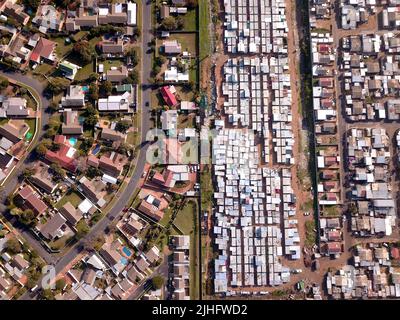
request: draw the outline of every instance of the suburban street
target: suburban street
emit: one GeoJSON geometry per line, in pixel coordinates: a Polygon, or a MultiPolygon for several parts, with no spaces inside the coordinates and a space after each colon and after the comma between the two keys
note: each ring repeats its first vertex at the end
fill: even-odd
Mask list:
{"type": "MultiPolygon", "coordinates": [[[[34,250],[36,250],[41,257],[48,263],[54,263],[55,261],[54,257],[43,247],[30,231],[30,230],[18,222],[16,218],[6,213],[5,206],[4,204],[8,194],[11,194],[18,184],[18,178],[23,169],[33,161],[30,153],[21,164],[20,162],[3,187],[0,197],[0,201],[2,208],[3,215],[24,238],[34,250]]],[[[34,143],[42,139],[44,133],[44,129],[48,123],[50,115],[47,111],[50,102],[44,95],[45,85],[34,78],[18,73],[0,71],[0,75],[9,79],[9,80],[19,82],[27,86],[36,91],[36,93],[40,98],[40,112],[41,124],[38,130],[34,143]]]]}
{"type": "MultiPolygon", "coordinates": [[[[151,24],[144,24],[142,36],[141,86],[141,135],[141,140],[140,149],[136,161],[136,166],[133,175],[125,188],[111,209],[104,218],[95,225],[85,237],[78,242],[57,261],[52,264],[55,266],[56,274],[60,272],[81,252],[86,239],[92,239],[99,235],[104,233],[107,228],[114,220],[118,220],[123,214],[123,209],[127,206],[132,195],[136,189],[139,181],[143,173],[146,160],[146,153],[148,145],[146,143],[146,134],[150,128],[150,116],[151,86],[148,82],[152,67],[152,53],[149,49],[148,43],[152,40],[152,35],[151,24]]],[[[150,1],[143,4],[143,17],[144,21],[150,21],[152,13],[150,1]]],[[[20,298],[21,300],[33,298],[31,293],[27,293],[20,298]]],[[[41,280],[39,280],[38,286],[39,290],[41,286],[41,280]]]]}

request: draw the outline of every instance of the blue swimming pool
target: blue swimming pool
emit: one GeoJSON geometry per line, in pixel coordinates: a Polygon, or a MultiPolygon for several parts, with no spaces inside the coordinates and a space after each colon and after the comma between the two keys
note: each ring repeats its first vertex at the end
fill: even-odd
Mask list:
{"type": "Polygon", "coordinates": [[[82,91],[84,92],[88,92],[89,90],[89,86],[82,86],[82,91]]]}
{"type": "Polygon", "coordinates": [[[129,249],[130,248],[125,247],[124,246],[122,250],[124,254],[128,257],[129,257],[133,254],[132,253],[129,249]]]}
{"type": "Polygon", "coordinates": [[[94,155],[95,155],[100,151],[101,147],[98,143],[93,150],[92,153],[94,155]]]}
{"type": "Polygon", "coordinates": [[[71,146],[75,146],[75,145],[77,142],[77,138],[76,137],[72,137],[70,138],[69,139],[69,143],[71,146]]]}
{"type": "Polygon", "coordinates": [[[124,265],[127,265],[128,264],[128,260],[126,258],[122,257],[120,262],[124,265]]]}

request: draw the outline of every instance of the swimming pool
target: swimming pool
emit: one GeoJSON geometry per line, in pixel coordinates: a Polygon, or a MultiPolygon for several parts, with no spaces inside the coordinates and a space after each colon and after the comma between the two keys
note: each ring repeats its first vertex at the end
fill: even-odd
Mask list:
{"type": "Polygon", "coordinates": [[[86,93],[87,92],[89,91],[89,86],[82,86],[82,91],[86,93]]]}
{"type": "Polygon", "coordinates": [[[77,143],[77,138],[76,137],[72,137],[70,138],[69,139],[69,143],[72,147],[76,145],[75,144],[77,143]]]}
{"type": "Polygon", "coordinates": [[[122,263],[120,264],[127,265],[128,264],[128,260],[126,258],[122,257],[120,261],[122,263]]]}
{"type": "Polygon", "coordinates": [[[124,246],[122,250],[124,254],[128,257],[129,257],[133,254],[132,253],[129,249],[130,248],[125,247],[124,246]]]}
{"type": "Polygon", "coordinates": [[[93,150],[92,153],[94,155],[95,155],[100,151],[101,147],[98,143],[93,150]]]}

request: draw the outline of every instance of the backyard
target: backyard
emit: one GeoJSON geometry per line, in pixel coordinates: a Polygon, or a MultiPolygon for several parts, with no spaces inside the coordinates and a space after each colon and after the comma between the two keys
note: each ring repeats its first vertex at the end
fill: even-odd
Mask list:
{"type": "Polygon", "coordinates": [[[57,203],[55,206],[58,210],[68,202],[70,202],[75,208],[85,199],[79,193],[75,191],[69,190],[57,203]]]}

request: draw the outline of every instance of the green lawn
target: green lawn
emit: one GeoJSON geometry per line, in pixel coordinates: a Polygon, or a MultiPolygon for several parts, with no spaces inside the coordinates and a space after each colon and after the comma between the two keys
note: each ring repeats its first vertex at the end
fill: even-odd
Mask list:
{"type": "Polygon", "coordinates": [[[183,17],[184,25],[183,30],[186,31],[196,31],[197,27],[197,15],[196,10],[188,10],[188,11],[183,17]]]}
{"type": "Polygon", "coordinates": [[[53,73],[55,69],[55,67],[51,65],[46,63],[43,63],[38,66],[34,70],[33,72],[37,74],[45,75],[49,75],[53,73]]]}
{"type": "Polygon", "coordinates": [[[25,121],[28,125],[29,126],[29,130],[28,133],[30,133],[32,138],[35,132],[36,120],[37,119],[26,119],[25,121]]]}
{"type": "Polygon", "coordinates": [[[59,37],[52,40],[57,43],[56,50],[57,57],[60,59],[65,56],[69,54],[73,47],[74,46],[70,43],[71,44],[66,44],[65,41],[65,37],[59,37]]]}
{"type": "Polygon", "coordinates": [[[106,60],[104,61],[98,61],[98,64],[103,64],[104,66],[104,72],[106,72],[112,68],[110,67],[118,67],[124,64],[123,63],[121,60],[106,60]]]}
{"type": "Polygon", "coordinates": [[[209,18],[209,1],[207,0],[200,0],[199,3],[199,30],[200,40],[200,60],[204,59],[206,56],[210,54],[210,42],[209,31],[208,27],[210,23],[209,18]]]}
{"type": "Polygon", "coordinates": [[[174,225],[185,234],[189,234],[192,232],[193,228],[194,221],[197,210],[197,205],[194,201],[189,201],[188,203],[183,206],[182,210],[178,212],[174,221],[174,225]]]}
{"type": "Polygon", "coordinates": [[[80,194],[74,191],[70,191],[60,199],[60,201],[54,206],[58,209],[68,202],[72,202],[70,203],[76,208],[84,199],[80,194]]]}
{"type": "Polygon", "coordinates": [[[78,81],[82,81],[88,79],[89,76],[95,71],[93,67],[94,63],[92,62],[88,64],[79,69],[74,79],[74,80],[78,81]]]}

